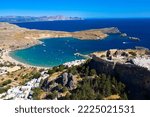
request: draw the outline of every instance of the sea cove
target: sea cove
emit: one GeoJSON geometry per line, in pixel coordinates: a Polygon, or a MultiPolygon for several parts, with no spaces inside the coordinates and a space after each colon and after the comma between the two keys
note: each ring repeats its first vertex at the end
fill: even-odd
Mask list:
{"type": "MultiPolygon", "coordinates": [[[[0,14],[0,100],[150,100],[150,9],[148,0],[127,0],[122,2],[118,0],[114,1],[86,0],[86,2],[81,0],[69,1],[71,0],[56,0],[34,1],[30,0],[21,1],[17,0],[9,1],[1,1],[0,14]]],[[[108,113],[107,110],[109,105],[106,104],[106,108],[100,105],[95,105],[96,103],[91,107],[87,102],[86,105],[77,105],[78,108],[70,108],[70,114],[78,114],[75,112],[79,110],[79,113],[88,113],[93,113],[95,117],[97,113],[108,113]]],[[[135,104],[110,105],[112,108],[110,113],[121,114],[134,114],[138,115],[137,110],[138,103],[135,104]]],[[[21,114],[30,113],[35,114],[30,111],[30,103],[27,108],[25,104],[21,107],[15,106],[15,113],[21,114]]],[[[4,104],[2,114],[8,117],[13,114],[9,113],[8,108],[11,105],[4,104]]],[[[147,110],[142,107],[148,107],[148,103],[138,106],[143,108],[146,112],[147,110]]],[[[45,110],[41,113],[49,114],[45,110]]],[[[142,110],[141,115],[145,112],[142,110]]],[[[65,102],[64,104],[69,107],[65,102]]]]}
{"type": "MultiPolygon", "coordinates": [[[[16,42],[15,48],[17,45],[21,45],[21,48],[25,46],[26,49],[19,50],[16,47],[15,51],[11,52],[10,55],[13,59],[26,64],[34,66],[46,67],[50,67],[57,66],[64,63],[76,60],[84,59],[81,57],[73,55],[76,53],[87,54],[97,51],[112,49],[125,49],[134,48],[137,46],[143,47],[150,48],[149,37],[149,28],[150,24],[149,19],[94,19],[96,20],[73,21],[64,21],[42,22],[21,23],[15,24],[20,27],[16,27],[16,29],[25,31],[25,33],[20,32],[23,38],[18,38],[23,41],[16,42]],[[115,31],[117,34],[108,34],[108,36],[104,35],[98,32],[103,28],[107,28],[110,27],[117,27],[115,28],[104,29],[108,32],[115,31]],[[136,37],[140,39],[140,41],[134,41],[129,39],[130,35],[132,37],[136,37]],[[38,43],[39,38],[49,38],[47,39],[42,39],[40,40],[43,44],[38,43]],[[120,33],[127,33],[126,34],[128,35],[124,37],[120,33]],[[30,47],[27,49],[26,44],[30,43],[30,47]],[[92,29],[99,29],[97,30],[90,30],[92,29]],[[23,29],[19,28],[23,26],[23,29]],[[41,29],[39,30],[33,30],[35,29],[41,29]],[[28,29],[24,29],[24,27],[27,28],[28,29]],[[102,39],[97,39],[97,37],[102,39]],[[121,32],[117,33],[118,32],[118,30],[121,32]],[[92,35],[91,32],[88,31],[92,31],[92,35]]],[[[10,45],[12,44],[9,40],[10,45]]]]}
{"type": "Polygon", "coordinates": [[[81,40],[74,38],[69,37],[59,38],[55,38],[45,39],[39,40],[43,42],[42,44],[30,47],[30,48],[19,50],[14,51],[10,53],[10,56],[18,61],[31,65],[35,66],[46,67],[51,67],[60,65],[64,63],[76,60],[84,59],[83,58],[78,56],[74,55],[75,53],[88,54],[92,53],[92,52],[105,50],[112,49],[116,49],[114,48],[120,49],[133,48],[141,42],[139,42],[130,40],[126,37],[121,37],[120,34],[110,34],[106,39],[102,40],[81,40]],[[122,43],[125,42],[127,43],[122,43]]]}

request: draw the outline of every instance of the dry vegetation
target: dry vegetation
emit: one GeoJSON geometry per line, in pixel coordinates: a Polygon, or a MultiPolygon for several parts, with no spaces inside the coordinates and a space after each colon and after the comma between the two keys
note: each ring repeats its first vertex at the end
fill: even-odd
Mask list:
{"type": "Polygon", "coordinates": [[[76,32],[72,32],[56,31],[52,31],[44,30],[46,31],[40,30],[32,30],[24,28],[19,27],[15,25],[7,23],[0,23],[0,47],[7,48],[15,49],[20,48],[31,46],[40,43],[39,39],[46,38],[51,38],[68,37],[72,37],[80,39],[99,39],[103,39],[107,37],[109,33],[120,33],[118,29],[113,27],[111,28],[98,29],[92,30],[88,30],[76,32]]]}
{"type": "Polygon", "coordinates": [[[5,86],[5,87],[10,86],[11,86],[11,87],[20,85],[25,84],[29,79],[30,81],[30,77],[31,78],[33,74],[37,72],[37,69],[33,68],[23,68],[19,70],[11,73],[9,73],[3,76],[0,76],[1,77],[0,80],[0,84],[8,80],[12,80],[10,81],[12,82],[6,85],[5,86]]]}

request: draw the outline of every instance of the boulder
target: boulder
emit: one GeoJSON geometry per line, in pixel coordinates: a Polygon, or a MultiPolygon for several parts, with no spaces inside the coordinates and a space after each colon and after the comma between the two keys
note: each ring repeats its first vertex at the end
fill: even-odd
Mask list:
{"type": "Polygon", "coordinates": [[[63,73],[62,78],[62,82],[63,86],[67,85],[68,81],[68,73],[63,73]]]}

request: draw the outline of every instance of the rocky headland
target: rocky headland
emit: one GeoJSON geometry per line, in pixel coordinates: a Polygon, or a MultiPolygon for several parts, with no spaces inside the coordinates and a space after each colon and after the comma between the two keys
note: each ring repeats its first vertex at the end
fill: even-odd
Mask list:
{"type": "Polygon", "coordinates": [[[42,30],[33,30],[19,27],[19,26],[13,24],[5,23],[0,23],[0,47],[13,50],[16,49],[33,46],[34,45],[39,44],[41,43],[39,39],[52,38],[70,37],[76,38],[84,40],[89,40],[104,39],[112,33],[120,33],[120,31],[116,28],[115,27],[99,29],[88,30],[75,32],[56,31],[42,30]]]}

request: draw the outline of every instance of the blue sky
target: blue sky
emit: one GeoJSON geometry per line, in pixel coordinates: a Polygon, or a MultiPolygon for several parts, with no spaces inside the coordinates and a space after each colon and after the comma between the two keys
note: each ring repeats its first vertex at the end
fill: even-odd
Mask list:
{"type": "Polygon", "coordinates": [[[76,16],[92,18],[117,18],[140,17],[150,17],[150,0],[0,0],[0,15],[21,15],[36,16],[53,15],[57,15],[76,16]]]}

